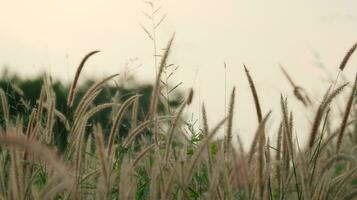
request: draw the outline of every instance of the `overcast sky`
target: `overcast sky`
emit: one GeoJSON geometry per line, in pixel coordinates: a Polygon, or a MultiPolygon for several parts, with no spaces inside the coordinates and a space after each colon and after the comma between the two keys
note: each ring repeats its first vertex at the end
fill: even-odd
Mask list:
{"type": "MultiPolygon", "coordinates": [[[[194,87],[196,91],[196,101],[190,111],[198,113],[198,102],[206,101],[210,122],[215,122],[224,116],[224,70],[223,63],[227,62],[227,93],[235,85],[237,89],[237,102],[235,130],[249,141],[251,138],[251,131],[255,129],[256,121],[254,108],[242,66],[243,62],[248,66],[257,85],[262,103],[263,111],[273,110],[279,117],[279,96],[282,92],[289,98],[292,109],[296,109],[296,123],[302,130],[307,127],[308,112],[302,112],[299,104],[294,101],[291,89],[279,70],[278,64],[284,65],[296,82],[306,88],[317,102],[328,85],[325,81],[327,74],[323,66],[335,77],[338,65],[345,53],[357,39],[357,1],[353,0],[224,0],[158,0],[156,5],[162,5],[161,15],[166,13],[167,17],[158,30],[159,48],[163,47],[172,33],[176,32],[171,61],[181,66],[172,83],[184,81],[182,89],[194,87]]],[[[45,71],[65,81],[71,80],[81,58],[89,51],[98,49],[103,52],[92,57],[85,67],[82,78],[93,76],[99,77],[123,71],[126,62],[133,58],[139,58],[134,64],[128,66],[133,74],[140,80],[151,81],[153,77],[152,43],[138,25],[150,26],[150,22],[140,12],[149,8],[140,0],[63,0],[59,1],[43,0],[0,0],[0,66],[7,65],[10,69],[24,76],[31,76],[45,71]]],[[[357,58],[352,58],[344,74],[351,80],[356,72],[357,58]]]]}

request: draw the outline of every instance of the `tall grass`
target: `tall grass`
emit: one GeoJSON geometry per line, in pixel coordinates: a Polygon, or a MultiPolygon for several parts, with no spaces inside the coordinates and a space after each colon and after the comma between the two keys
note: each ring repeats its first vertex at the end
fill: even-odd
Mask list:
{"type": "MultiPolygon", "coordinates": [[[[275,110],[263,113],[258,98],[258,93],[248,69],[244,67],[252,93],[259,124],[255,133],[255,138],[248,153],[244,151],[242,142],[238,136],[239,148],[235,149],[232,144],[233,136],[234,111],[236,94],[234,88],[231,94],[228,116],[214,126],[207,124],[208,113],[202,104],[203,130],[194,130],[192,136],[183,131],[187,123],[182,115],[193,99],[193,91],[189,92],[188,96],[176,110],[161,114],[157,112],[160,94],[161,74],[168,61],[173,37],[168,44],[159,66],[147,117],[140,122],[136,116],[140,94],[132,96],[122,103],[110,102],[98,105],[92,103],[108,81],[117,75],[110,76],[92,86],[77,104],[73,104],[78,78],[86,60],[98,51],[90,52],[80,63],[68,96],[71,112],[61,114],[56,108],[55,94],[47,77],[38,101],[38,106],[27,116],[19,116],[9,112],[5,91],[0,90],[2,109],[2,115],[6,122],[0,134],[0,199],[280,199],[356,199],[357,175],[357,131],[350,126],[356,123],[355,95],[356,91],[357,77],[346,100],[344,113],[341,117],[330,114],[334,101],[343,90],[350,85],[344,84],[328,91],[315,112],[310,131],[308,145],[301,146],[295,134],[299,127],[294,126],[294,113],[290,111],[285,97],[281,96],[281,111],[275,110]],[[68,146],[62,154],[57,151],[52,140],[56,133],[53,124],[58,121],[66,124],[68,135],[68,146]],[[114,118],[108,121],[112,129],[106,135],[101,126],[88,121],[90,117],[106,108],[112,108],[114,118]],[[266,128],[271,112],[281,113],[281,120],[275,145],[266,128]],[[127,136],[122,141],[117,135],[124,115],[130,115],[132,122],[127,136]],[[329,120],[336,120],[340,125],[337,130],[327,131],[326,125],[329,120]],[[227,126],[225,139],[213,140],[214,136],[223,126],[227,126]],[[25,125],[23,118],[29,119],[25,125]]],[[[354,46],[342,63],[344,67],[355,48],[354,46]]],[[[296,91],[296,85],[284,69],[285,75],[296,91]]],[[[301,98],[297,96],[300,101],[307,105],[307,97],[301,98]]]]}

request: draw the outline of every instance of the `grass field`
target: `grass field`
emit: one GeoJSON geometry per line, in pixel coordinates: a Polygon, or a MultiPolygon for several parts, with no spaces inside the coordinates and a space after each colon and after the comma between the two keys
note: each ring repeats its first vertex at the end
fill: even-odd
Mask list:
{"type": "MultiPolygon", "coordinates": [[[[28,116],[19,116],[15,113],[10,113],[5,90],[0,90],[3,125],[0,135],[0,199],[190,199],[346,199],[355,199],[357,195],[357,169],[356,88],[357,76],[353,83],[338,85],[332,82],[330,88],[321,99],[320,105],[313,105],[306,93],[292,81],[289,75],[284,71],[286,77],[291,81],[296,99],[315,112],[315,116],[311,121],[308,144],[298,144],[296,133],[299,128],[294,126],[294,114],[289,108],[286,97],[281,96],[281,109],[272,111],[282,114],[277,138],[269,138],[266,128],[271,112],[262,113],[259,101],[259,91],[256,91],[253,79],[247,68],[245,72],[254,100],[252,104],[255,108],[259,125],[256,129],[254,140],[249,149],[245,150],[239,137],[231,132],[234,119],[235,88],[231,91],[228,115],[217,124],[207,124],[208,114],[202,104],[202,125],[198,128],[188,122],[182,117],[186,107],[190,105],[195,92],[190,90],[177,109],[169,109],[164,113],[158,113],[158,103],[165,100],[162,96],[162,78],[170,53],[173,37],[169,42],[162,57],[158,62],[158,71],[151,96],[149,109],[144,120],[138,120],[138,105],[140,94],[131,97],[120,103],[112,102],[96,105],[93,102],[109,81],[117,76],[112,75],[96,83],[78,100],[76,94],[77,83],[85,63],[95,52],[89,53],[82,61],[74,77],[68,96],[67,103],[70,112],[62,113],[56,109],[55,96],[49,78],[45,77],[42,91],[36,105],[28,116]],[[53,139],[56,134],[53,127],[54,123],[64,123],[67,130],[67,146],[62,154],[57,150],[53,139]],[[94,115],[106,109],[112,109],[113,115],[108,122],[111,128],[104,131],[101,125],[88,120],[94,115]],[[349,93],[349,98],[345,100],[341,113],[336,112],[334,101],[343,90],[349,93]],[[130,128],[125,137],[118,137],[118,130],[125,116],[131,116],[130,128]],[[215,134],[225,127],[225,137],[214,141],[215,134]],[[234,148],[231,142],[237,139],[239,148],[234,148]],[[339,124],[335,128],[330,124],[339,124]],[[80,103],[73,104],[74,100],[80,103]]],[[[339,68],[341,74],[357,46],[357,43],[348,51],[339,68]]]]}

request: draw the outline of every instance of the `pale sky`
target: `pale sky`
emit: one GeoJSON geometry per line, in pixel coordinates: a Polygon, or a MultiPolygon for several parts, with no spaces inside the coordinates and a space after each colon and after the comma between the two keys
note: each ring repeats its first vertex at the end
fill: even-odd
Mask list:
{"type": "MultiPolygon", "coordinates": [[[[250,141],[256,125],[255,111],[242,65],[244,62],[249,68],[258,88],[264,113],[273,108],[276,123],[279,118],[279,96],[281,92],[289,98],[291,107],[296,110],[297,135],[307,129],[309,112],[301,112],[301,107],[293,98],[291,89],[281,73],[277,64],[283,64],[293,77],[296,82],[306,88],[316,101],[321,100],[321,95],[327,87],[325,70],[318,66],[322,64],[335,76],[339,63],[348,49],[357,41],[357,1],[353,0],[178,0],[163,0],[157,2],[163,6],[162,12],[168,15],[158,31],[159,48],[163,47],[174,31],[176,35],[170,61],[181,66],[175,75],[176,82],[183,81],[183,90],[193,86],[196,91],[196,101],[189,112],[197,113],[199,100],[207,105],[210,122],[214,123],[224,116],[224,72],[223,63],[227,62],[227,88],[228,96],[233,85],[237,86],[235,129],[243,138],[250,141]]],[[[91,50],[102,50],[100,54],[93,56],[85,67],[82,78],[93,76],[100,77],[123,71],[125,64],[129,59],[137,57],[143,65],[137,69],[133,66],[133,72],[139,80],[153,81],[152,44],[138,24],[149,25],[150,23],[140,12],[149,8],[140,0],[63,0],[59,1],[43,0],[0,0],[0,66],[7,65],[10,69],[24,76],[31,76],[45,71],[56,77],[70,82],[81,58],[91,50]]],[[[350,60],[345,72],[348,80],[352,80],[356,70],[357,60],[356,56],[350,60]]]]}

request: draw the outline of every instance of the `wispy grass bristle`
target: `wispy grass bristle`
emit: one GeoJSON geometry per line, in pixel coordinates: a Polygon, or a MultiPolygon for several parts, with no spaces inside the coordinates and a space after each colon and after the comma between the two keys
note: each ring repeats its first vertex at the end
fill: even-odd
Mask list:
{"type": "Polygon", "coordinates": [[[227,161],[229,153],[231,146],[233,131],[233,119],[234,113],[235,95],[235,87],[233,87],[231,94],[229,107],[228,114],[228,122],[225,135],[224,151],[224,155],[227,161]]]}
{"type": "Polygon", "coordinates": [[[1,87],[0,92],[0,96],[1,100],[2,108],[3,115],[7,125],[8,125],[10,118],[10,113],[9,111],[7,98],[5,93],[3,89],[1,87]]]}
{"type": "Polygon", "coordinates": [[[97,149],[97,153],[100,161],[101,171],[101,179],[102,183],[98,191],[100,196],[105,197],[107,196],[107,191],[110,186],[110,178],[108,170],[110,170],[109,169],[106,156],[105,153],[104,142],[103,137],[103,133],[102,129],[100,125],[97,125],[94,130],[94,136],[97,149]]]}
{"type": "Polygon", "coordinates": [[[258,96],[254,82],[246,66],[244,65],[245,72],[248,80],[249,82],[250,87],[254,102],[257,115],[258,121],[259,124],[262,120],[262,114],[261,107],[260,105],[258,96]]]}
{"type": "Polygon", "coordinates": [[[78,105],[74,113],[74,118],[80,118],[81,114],[86,111],[86,110],[89,105],[100,92],[100,88],[107,82],[115,77],[116,77],[120,74],[114,74],[98,82],[89,88],[82,98],[78,105]]]}
{"type": "Polygon", "coordinates": [[[123,142],[123,147],[125,148],[129,148],[129,147],[134,140],[136,136],[148,127],[152,122],[152,120],[148,120],[144,122],[143,122],[130,132],[123,142]]]}
{"type": "Polygon", "coordinates": [[[325,112],[325,111],[329,105],[336,96],[341,93],[341,92],[347,85],[348,84],[343,84],[343,85],[331,92],[331,94],[325,96],[320,105],[315,115],[315,116],[310,133],[308,145],[310,149],[314,146],[316,137],[322,120],[323,115],[325,112]]]}
{"type": "Polygon", "coordinates": [[[341,62],[339,67],[340,71],[343,71],[345,68],[347,64],[347,63],[352,55],[356,49],[357,47],[357,43],[355,43],[349,50],[346,54],[341,62]]]}
{"type": "Polygon", "coordinates": [[[203,126],[203,135],[205,135],[205,137],[208,133],[209,128],[208,123],[207,115],[205,106],[206,105],[202,104],[202,110],[203,126]]]}
{"type": "Polygon", "coordinates": [[[93,55],[99,52],[101,52],[96,50],[89,53],[83,58],[78,67],[74,78],[70,88],[68,97],[67,101],[67,105],[70,106],[74,105],[73,104],[74,99],[75,95],[75,91],[78,81],[79,77],[84,66],[87,60],[93,55]]]}
{"type": "Polygon", "coordinates": [[[350,96],[346,105],[346,107],[344,113],[343,119],[340,127],[340,131],[338,135],[337,143],[336,148],[336,152],[339,152],[342,141],[343,136],[346,128],[347,123],[351,110],[354,98],[355,98],[356,91],[357,85],[357,75],[356,73],[354,84],[352,88],[350,96]]]}
{"type": "Polygon", "coordinates": [[[124,113],[128,108],[139,96],[137,95],[135,95],[126,100],[121,106],[119,110],[115,116],[113,120],[113,124],[111,130],[109,134],[108,143],[108,152],[107,154],[109,158],[110,158],[112,154],[112,150],[115,138],[115,134],[117,131],[117,130],[119,127],[124,115],[124,113]]]}

